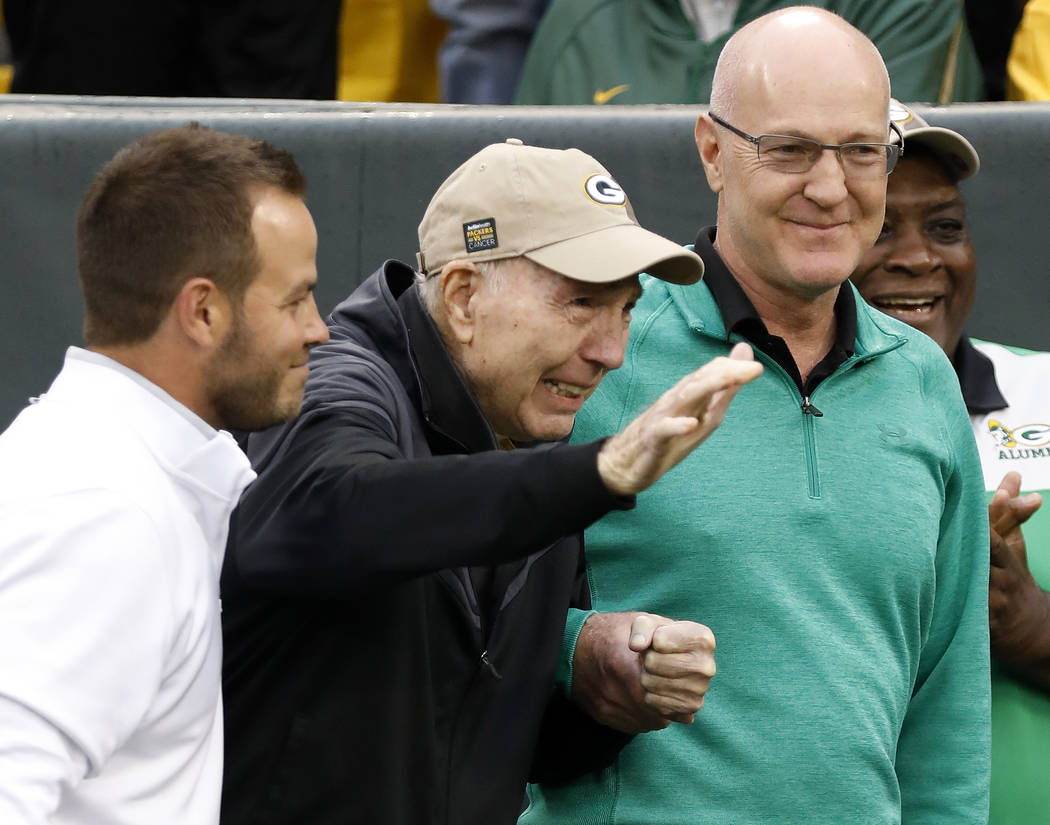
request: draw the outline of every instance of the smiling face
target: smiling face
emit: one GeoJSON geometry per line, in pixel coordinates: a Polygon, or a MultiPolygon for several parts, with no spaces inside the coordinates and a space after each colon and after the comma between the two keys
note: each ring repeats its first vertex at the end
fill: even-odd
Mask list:
{"type": "Polygon", "coordinates": [[[878,309],[924,332],[934,339],[949,356],[953,355],[974,302],[976,291],[976,256],[967,226],[964,201],[953,179],[936,159],[924,154],[913,153],[902,158],[889,180],[886,216],[882,231],[873,247],[865,255],[852,278],[864,299],[878,309]]]}
{"type": "MultiPolygon", "coordinates": [[[[719,194],[716,248],[749,295],[763,297],[763,305],[795,306],[831,292],[844,282],[875,239],[883,219],[886,178],[862,179],[847,177],[836,153],[826,149],[808,172],[787,173],[760,162],[754,145],[702,115],[697,124],[697,144],[710,187],[719,194]]],[[[876,50],[862,35],[817,10],[796,10],[775,17],[742,35],[717,82],[735,92],[711,99],[728,108],[715,113],[749,134],[788,134],[834,145],[850,142],[885,143],[889,140],[888,106],[889,90],[885,69],[876,50]]]]}
{"type": "Polygon", "coordinates": [[[312,291],[316,283],[317,234],[310,213],[300,198],[268,187],[257,198],[251,224],[261,268],[245,292],[232,327],[207,368],[209,402],[220,426],[230,429],[259,430],[296,416],[300,408],[308,370],[306,365],[310,348],[327,340],[328,331],[318,314],[312,291]]]}
{"type": "Polygon", "coordinates": [[[566,437],[571,431],[578,410],[597,387],[606,372],[621,365],[627,341],[630,312],[640,293],[637,276],[606,284],[587,283],[566,278],[521,258],[508,260],[497,279],[480,278],[469,301],[469,323],[458,327],[461,336],[456,357],[495,433],[520,441],[554,440],[566,437]]]}

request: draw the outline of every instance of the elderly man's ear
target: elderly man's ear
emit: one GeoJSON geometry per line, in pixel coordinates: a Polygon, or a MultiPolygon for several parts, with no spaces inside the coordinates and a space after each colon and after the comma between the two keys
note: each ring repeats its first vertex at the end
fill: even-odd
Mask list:
{"type": "Polygon", "coordinates": [[[715,124],[705,115],[700,115],[697,120],[694,133],[697,148],[710,189],[716,193],[722,192],[723,184],[720,150],[715,132],[715,124]]]}
{"type": "Polygon", "coordinates": [[[469,344],[473,340],[477,308],[476,301],[484,276],[472,262],[458,259],[448,262],[438,276],[442,279],[440,290],[446,321],[452,334],[460,344],[469,344]]]}

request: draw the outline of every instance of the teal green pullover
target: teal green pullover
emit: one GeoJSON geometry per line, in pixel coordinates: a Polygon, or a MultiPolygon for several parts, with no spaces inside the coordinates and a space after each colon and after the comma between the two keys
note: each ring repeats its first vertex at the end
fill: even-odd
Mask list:
{"type": "MultiPolygon", "coordinates": [[[[741,0],[732,29],[708,44],[697,39],[695,29],[682,10],[679,0],[553,0],[533,37],[523,68],[515,102],[530,104],[573,104],[708,103],[715,63],[728,37],[745,23],[772,10],[797,4],[796,0],[741,0]]],[[[965,21],[962,0],[817,0],[807,4],[823,7],[839,15],[869,36],[882,54],[889,72],[894,96],[901,101],[940,103],[980,100],[984,97],[981,69],[965,21]]]]}
{"type": "MultiPolygon", "coordinates": [[[[585,534],[593,604],[598,611],[642,610],[708,624],[717,636],[717,672],[696,722],[634,737],[611,768],[561,787],[530,787],[533,802],[520,824],[714,825],[970,825],[987,821],[989,773],[988,526],[979,458],[955,372],[932,340],[866,306],[858,296],[856,353],[818,386],[810,398],[823,416],[803,415],[798,387],[781,368],[763,354],[764,375],[740,391],[720,428],[698,450],[638,498],[636,510],[606,516],[585,534]]],[[[573,440],[587,441],[620,429],[684,373],[730,350],[724,325],[706,284],[682,287],[645,277],[645,292],[635,312],[625,363],[607,377],[579,414],[573,440]]],[[[568,662],[584,613],[570,614],[562,663],[568,662]]]]}

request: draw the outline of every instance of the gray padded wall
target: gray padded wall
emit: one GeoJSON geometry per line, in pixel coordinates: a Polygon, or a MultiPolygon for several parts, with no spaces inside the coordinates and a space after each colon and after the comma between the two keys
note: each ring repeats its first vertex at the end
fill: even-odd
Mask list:
{"type": "MultiPolygon", "coordinates": [[[[698,107],[479,107],[0,96],[0,251],[6,299],[0,305],[4,368],[0,376],[0,427],[5,426],[29,396],[45,391],[68,343],[79,343],[81,308],[75,270],[73,220],[80,199],[94,172],[121,146],[142,133],[195,120],[217,128],[266,138],[294,152],[309,180],[308,200],[320,233],[318,302],[323,314],[388,256],[414,261],[416,227],[432,192],[452,169],[482,145],[514,136],[536,145],[580,148],[598,157],[627,189],[641,223],[682,243],[691,242],[699,226],[713,221],[715,201],[703,178],[691,136],[698,107]]],[[[1050,349],[1050,333],[1044,320],[1050,307],[1050,280],[1045,275],[1042,251],[1049,229],[1046,203],[1050,194],[1050,104],[974,104],[921,110],[930,122],[964,131],[982,155],[982,173],[965,185],[981,266],[979,298],[969,331],[979,336],[1036,349],[1050,349]]]]}

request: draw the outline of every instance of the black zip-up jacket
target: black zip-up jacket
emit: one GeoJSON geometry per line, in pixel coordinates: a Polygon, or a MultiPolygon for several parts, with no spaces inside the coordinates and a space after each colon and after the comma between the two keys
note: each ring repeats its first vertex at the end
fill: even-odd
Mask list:
{"type": "Polygon", "coordinates": [[[608,494],[597,473],[597,445],[558,444],[503,452],[421,303],[410,268],[390,260],[332,312],[329,342],[313,350],[301,417],[285,426],[247,437],[246,448],[259,474],[233,516],[222,579],[226,740],[222,825],[439,825],[510,825],[517,820],[526,778],[554,782],[608,764],[626,738],[589,720],[551,689],[568,606],[589,607],[579,531],[611,509],[631,506],[633,501],[608,494]]]}

